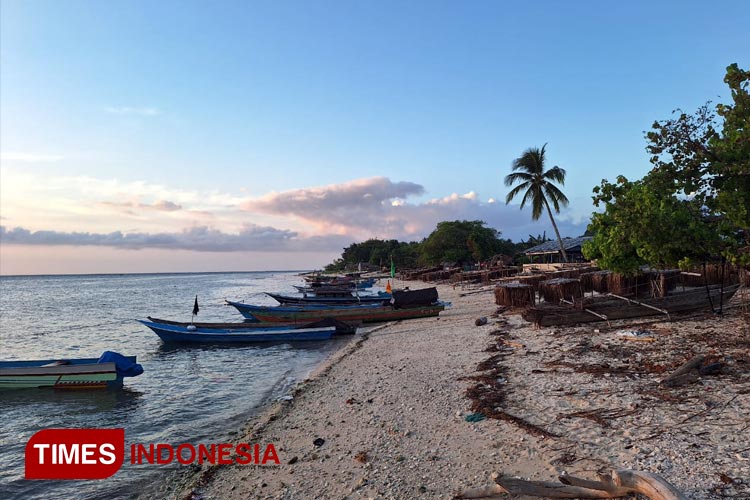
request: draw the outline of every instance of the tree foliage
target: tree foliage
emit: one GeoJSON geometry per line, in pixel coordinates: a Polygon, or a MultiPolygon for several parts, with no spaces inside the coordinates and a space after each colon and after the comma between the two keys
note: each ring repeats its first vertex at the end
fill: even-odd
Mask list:
{"type": "Polygon", "coordinates": [[[485,227],[484,221],[457,221],[446,221],[438,223],[436,229],[421,243],[421,262],[430,265],[438,264],[442,262],[455,262],[461,264],[475,263],[488,258],[502,251],[504,245],[513,244],[506,240],[500,240],[498,231],[492,228],[485,227]]]}
{"type": "Polygon", "coordinates": [[[396,240],[384,240],[372,239],[358,243],[353,243],[345,248],[341,256],[326,267],[326,271],[340,271],[346,269],[355,269],[360,262],[385,267],[390,266],[391,258],[397,268],[415,268],[421,265],[434,265],[446,262],[455,262],[462,265],[477,263],[498,254],[513,256],[523,249],[532,246],[539,239],[547,239],[540,235],[535,239],[530,236],[529,242],[514,243],[510,240],[501,238],[499,231],[488,227],[481,221],[447,221],[439,223],[434,231],[421,242],[400,242],[396,240]]]}
{"type": "Polygon", "coordinates": [[[647,264],[659,268],[685,267],[708,258],[716,253],[720,243],[715,225],[706,217],[705,210],[697,199],[681,199],[659,190],[649,178],[632,182],[621,176],[613,184],[605,180],[595,190],[594,202],[596,206],[605,205],[603,213],[594,213],[589,228],[594,234],[593,239],[583,245],[583,254],[590,259],[597,259],[602,267],[626,274],[636,273],[640,266],[647,264]]]}
{"type": "Polygon", "coordinates": [[[326,267],[326,271],[340,271],[346,269],[356,269],[359,263],[366,263],[383,267],[389,267],[392,259],[396,267],[416,267],[419,256],[419,242],[401,242],[394,239],[388,240],[370,239],[359,243],[353,243],[344,249],[341,258],[337,259],[326,267]]]}
{"type": "Polygon", "coordinates": [[[604,180],[593,190],[595,206],[604,206],[604,211],[593,215],[589,229],[595,237],[582,248],[587,258],[597,258],[603,267],[621,272],[632,273],[644,264],[660,267],[682,266],[723,256],[735,261],[747,263],[748,254],[737,251],[739,247],[750,244],[750,97],[748,93],[750,74],[734,64],[728,67],[725,80],[731,91],[732,103],[713,106],[708,102],[692,115],[677,110],[673,119],[655,122],[646,136],[653,169],[643,179],[631,182],[620,176],[614,184],[604,180]]]}

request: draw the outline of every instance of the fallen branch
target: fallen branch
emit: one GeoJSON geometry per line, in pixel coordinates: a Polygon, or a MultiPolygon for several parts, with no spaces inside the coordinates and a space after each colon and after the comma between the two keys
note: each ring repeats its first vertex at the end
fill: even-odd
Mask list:
{"type": "Polygon", "coordinates": [[[705,355],[696,355],[679,367],[672,373],[662,380],[659,384],[672,387],[684,384],[697,378],[699,368],[705,359],[705,355]]]}
{"type": "Polygon", "coordinates": [[[652,473],[628,470],[612,471],[610,475],[599,473],[599,482],[565,475],[559,477],[560,483],[537,481],[531,481],[505,476],[493,475],[496,484],[479,488],[467,490],[459,494],[456,498],[491,498],[506,494],[558,498],[615,498],[637,493],[644,495],[653,500],[687,500],[687,498],[672,485],[660,476],[652,473]]]}

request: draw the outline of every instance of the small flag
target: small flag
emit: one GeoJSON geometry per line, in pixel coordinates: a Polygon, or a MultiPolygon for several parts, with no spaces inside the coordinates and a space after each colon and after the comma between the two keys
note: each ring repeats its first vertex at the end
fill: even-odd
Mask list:
{"type": "Polygon", "coordinates": [[[391,278],[395,278],[395,274],[396,270],[395,265],[392,259],[391,260],[391,265],[390,274],[391,278]]]}
{"type": "Polygon", "coordinates": [[[195,315],[197,315],[199,311],[199,307],[197,299],[197,295],[196,294],[194,305],[192,314],[195,315]]]}
{"type": "Polygon", "coordinates": [[[390,294],[392,293],[392,289],[391,284],[389,279],[387,282],[387,285],[385,289],[386,293],[390,294]]]}

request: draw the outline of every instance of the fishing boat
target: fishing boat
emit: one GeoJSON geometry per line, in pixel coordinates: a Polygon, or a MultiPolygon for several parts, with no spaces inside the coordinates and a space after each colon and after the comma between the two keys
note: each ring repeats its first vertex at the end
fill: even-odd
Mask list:
{"type": "Polygon", "coordinates": [[[326,306],[258,306],[236,302],[226,301],[231,305],[235,307],[244,317],[266,323],[286,322],[293,321],[299,322],[312,321],[319,318],[330,317],[346,322],[357,321],[368,323],[438,316],[446,307],[442,302],[434,304],[409,308],[397,308],[391,305],[366,304],[358,305],[326,306]]]}
{"type": "Polygon", "coordinates": [[[350,293],[333,295],[323,294],[317,294],[314,296],[295,297],[266,292],[266,295],[271,297],[282,305],[301,304],[328,304],[332,305],[363,304],[384,304],[390,301],[393,295],[379,291],[377,295],[354,295],[350,293]]]}
{"type": "Polygon", "coordinates": [[[335,327],[335,335],[355,334],[357,329],[362,323],[353,321],[347,322],[341,321],[334,318],[325,318],[319,321],[302,323],[298,322],[275,323],[271,325],[258,322],[247,319],[243,323],[233,322],[228,322],[224,323],[216,322],[181,322],[156,318],[149,316],[146,318],[153,323],[180,326],[186,329],[192,325],[203,330],[227,330],[238,331],[243,330],[256,331],[260,328],[268,329],[270,327],[301,329],[302,328],[335,327]]]}
{"type": "Polygon", "coordinates": [[[12,361],[0,361],[0,390],[15,389],[48,388],[57,389],[96,389],[112,387],[122,387],[124,377],[138,376],[144,372],[142,366],[136,362],[136,356],[126,356],[110,351],[106,351],[98,358],[65,359],[12,361]]]}
{"type": "Polygon", "coordinates": [[[151,321],[137,320],[149,328],[165,342],[169,342],[242,343],[312,341],[329,340],[336,331],[336,325],[305,328],[299,328],[284,326],[273,326],[249,328],[243,324],[228,328],[200,327],[194,324],[179,324],[159,323],[151,321]]]}

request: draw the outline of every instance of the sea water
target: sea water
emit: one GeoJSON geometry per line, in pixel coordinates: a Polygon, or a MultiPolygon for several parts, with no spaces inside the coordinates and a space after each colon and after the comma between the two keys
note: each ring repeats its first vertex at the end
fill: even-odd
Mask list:
{"type": "Polygon", "coordinates": [[[293,293],[292,284],[302,284],[295,272],[164,274],[0,277],[0,360],[98,357],[105,350],[137,356],[145,371],[140,377],[126,378],[123,390],[92,390],[72,391],[32,390],[0,391],[0,499],[100,498],[131,498],[146,485],[166,478],[181,466],[176,463],[168,465],[130,465],[127,457],[120,471],[109,479],[97,481],[24,481],[24,446],[36,431],[48,428],[125,428],[126,449],[130,443],[206,444],[230,441],[261,403],[280,396],[345,340],[267,345],[165,345],[154,333],[134,320],[148,316],[190,322],[196,294],[200,310],[196,321],[243,321],[241,316],[233,307],[224,305],[224,299],[271,305],[276,303],[262,292],[293,293]]]}

